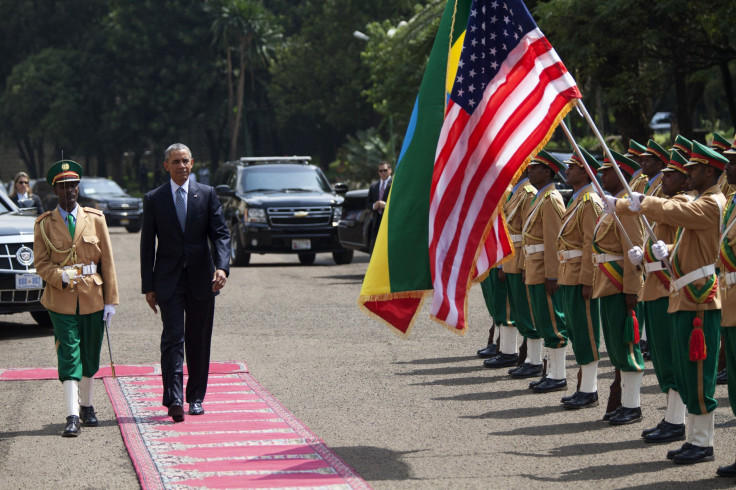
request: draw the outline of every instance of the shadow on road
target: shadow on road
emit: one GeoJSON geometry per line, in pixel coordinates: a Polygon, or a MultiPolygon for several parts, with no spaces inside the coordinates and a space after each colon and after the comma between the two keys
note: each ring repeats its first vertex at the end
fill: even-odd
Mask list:
{"type": "Polygon", "coordinates": [[[359,446],[355,447],[330,447],[336,453],[364,479],[368,481],[389,480],[399,481],[412,479],[410,474],[409,466],[401,459],[407,455],[421,452],[425,450],[403,451],[394,451],[383,448],[368,446],[359,446]]]}
{"type": "Polygon", "coordinates": [[[44,327],[34,323],[30,324],[13,322],[0,322],[0,340],[28,339],[53,336],[53,329],[48,327],[44,327]]]}
{"type": "Polygon", "coordinates": [[[401,365],[408,364],[439,364],[455,362],[464,362],[478,358],[474,356],[463,356],[461,357],[441,357],[421,359],[416,359],[409,361],[399,361],[393,363],[395,364],[401,365]]]}

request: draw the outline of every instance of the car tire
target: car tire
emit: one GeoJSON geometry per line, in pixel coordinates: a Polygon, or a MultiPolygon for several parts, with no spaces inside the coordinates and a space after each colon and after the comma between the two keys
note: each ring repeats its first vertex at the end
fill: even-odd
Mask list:
{"type": "Polygon", "coordinates": [[[245,252],[244,247],[240,240],[240,234],[235,227],[235,229],[231,231],[231,254],[230,259],[231,265],[237,267],[246,266],[249,264],[251,253],[245,252]]]}
{"type": "Polygon", "coordinates": [[[338,265],[344,265],[349,264],[353,261],[354,251],[351,249],[343,249],[345,250],[334,252],[332,254],[334,262],[338,265]]]}
{"type": "Polygon", "coordinates": [[[131,233],[136,233],[140,231],[142,226],[141,222],[137,221],[129,224],[125,226],[126,230],[131,233]]]}
{"type": "Polygon", "coordinates": [[[48,311],[45,310],[41,311],[34,311],[30,312],[33,319],[37,322],[39,326],[48,328],[52,328],[53,326],[50,315],[49,315],[48,311]]]}
{"type": "Polygon", "coordinates": [[[298,254],[299,260],[302,265],[312,265],[315,261],[316,257],[316,253],[311,252],[313,253],[300,253],[298,254]]]}

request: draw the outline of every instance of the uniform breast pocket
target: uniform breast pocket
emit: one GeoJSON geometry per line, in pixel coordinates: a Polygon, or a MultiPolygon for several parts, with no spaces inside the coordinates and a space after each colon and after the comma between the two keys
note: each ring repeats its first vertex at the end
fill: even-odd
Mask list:
{"type": "Polygon", "coordinates": [[[85,260],[90,260],[94,262],[98,262],[100,260],[101,254],[99,239],[96,235],[82,235],[82,241],[84,245],[84,254],[85,260]]]}

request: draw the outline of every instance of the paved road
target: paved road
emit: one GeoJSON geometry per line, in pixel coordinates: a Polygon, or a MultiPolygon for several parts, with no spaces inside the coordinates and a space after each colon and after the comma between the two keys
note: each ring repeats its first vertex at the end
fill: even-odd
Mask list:
{"type": "MultiPolygon", "coordinates": [[[[645,423],[615,428],[600,421],[608,392],[602,388],[601,407],[572,413],[560,409],[560,393],[537,395],[526,389],[526,382],[507,379],[505,372],[485,370],[473,353],[485,343],[489,321],[478,286],[472,289],[469,307],[470,332],[461,338],[428,319],[427,309],[420,317],[409,340],[403,340],[361,313],[355,303],[369,259],[361,253],[350,266],[334,266],[329,254],[319,254],[315,266],[300,266],[295,256],[254,256],[250,267],[234,269],[217,305],[212,360],[245,360],[256,379],[376,489],[443,488],[558,488],[564,485],[579,487],[717,488],[733,486],[736,482],[715,477],[716,465],[732,463],[736,454],[736,421],[729,409],[725,386],[718,386],[716,421],[716,462],[681,468],[664,459],[665,452],[678,444],[654,446],[641,442],[639,431],[655,424],[664,416],[665,398],[659,393],[650,364],[642,392],[645,423]]],[[[1,382],[0,388],[0,488],[135,488],[138,484],[101,383],[97,383],[96,405],[102,426],[83,430],[79,439],[60,438],[64,419],[61,387],[57,381],[1,382]]],[[[116,364],[157,362],[161,321],[148,309],[139,290],[138,235],[112,229],[122,301],[111,330],[116,364]]],[[[0,317],[0,367],[39,367],[56,365],[51,334],[35,325],[27,313],[0,317]]],[[[612,378],[611,364],[604,360],[601,369],[601,386],[607,386],[612,378]]],[[[109,360],[103,348],[103,364],[109,360]]],[[[571,384],[575,373],[568,371],[571,384]]]]}

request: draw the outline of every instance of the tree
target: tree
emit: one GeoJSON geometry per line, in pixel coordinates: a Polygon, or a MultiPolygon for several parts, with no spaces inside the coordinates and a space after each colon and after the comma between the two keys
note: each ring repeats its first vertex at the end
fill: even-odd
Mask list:
{"type": "Polygon", "coordinates": [[[222,0],[211,7],[215,17],[212,23],[213,41],[222,45],[226,53],[228,96],[228,124],[230,131],[229,160],[235,160],[237,153],[237,144],[241,121],[244,113],[243,108],[246,73],[250,73],[251,89],[255,90],[255,69],[268,67],[273,60],[273,53],[281,36],[270,15],[260,2],[249,0],[222,0]],[[231,57],[234,50],[238,54],[239,63],[236,68],[231,57]],[[237,93],[234,95],[234,77],[237,73],[237,93]]]}

